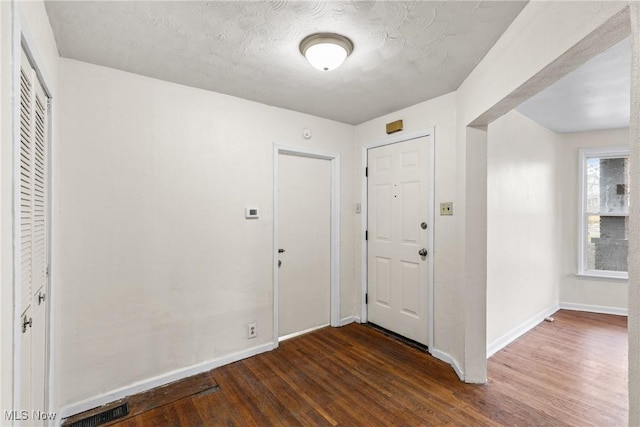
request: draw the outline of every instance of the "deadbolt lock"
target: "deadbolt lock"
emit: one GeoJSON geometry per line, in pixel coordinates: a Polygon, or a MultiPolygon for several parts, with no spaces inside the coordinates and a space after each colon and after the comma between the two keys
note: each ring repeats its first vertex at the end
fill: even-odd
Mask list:
{"type": "Polygon", "coordinates": [[[426,222],[422,222],[421,225],[420,225],[423,230],[427,229],[427,227],[428,227],[426,222]]]}

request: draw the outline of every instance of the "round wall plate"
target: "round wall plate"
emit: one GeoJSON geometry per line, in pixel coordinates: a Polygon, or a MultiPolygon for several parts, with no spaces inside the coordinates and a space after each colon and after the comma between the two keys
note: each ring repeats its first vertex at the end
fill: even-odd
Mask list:
{"type": "Polygon", "coordinates": [[[310,139],[312,137],[312,133],[310,129],[306,128],[304,128],[302,132],[303,137],[306,139],[310,139]]]}

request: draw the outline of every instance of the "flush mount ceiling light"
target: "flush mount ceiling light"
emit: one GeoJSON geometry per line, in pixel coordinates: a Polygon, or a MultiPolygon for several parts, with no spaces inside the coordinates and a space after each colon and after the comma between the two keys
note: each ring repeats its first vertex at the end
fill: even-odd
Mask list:
{"type": "Polygon", "coordinates": [[[347,38],[338,34],[328,33],[317,33],[308,36],[300,42],[300,51],[314,68],[323,71],[330,71],[340,66],[346,58],[353,50],[353,43],[347,38]]]}

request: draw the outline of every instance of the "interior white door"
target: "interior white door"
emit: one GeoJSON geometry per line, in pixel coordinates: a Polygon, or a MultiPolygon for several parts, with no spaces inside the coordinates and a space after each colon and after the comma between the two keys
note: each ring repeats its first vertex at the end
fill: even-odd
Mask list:
{"type": "Polygon", "coordinates": [[[20,126],[19,140],[18,166],[15,192],[19,205],[19,239],[21,315],[20,322],[21,333],[20,348],[20,376],[18,380],[20,389],[20,409],[28,411],[29,419],[25,421],[29,425],[42,425],[43,421],[33,417],[35,413],[46,412],[47,343],[48,291],[48,180],[48,153],[49,135],[48,116],[49,100],[34,68],[23,50],[21,58],[19,88],[20,98],[19,120],[20,126]]]}
{"type": "Polygon", "coordinates": [[[291,155],[280,154],[278,158],[278,171],[279,246],[282,251],[279,255],[280,264],[278,278],[279,308],[278,312],[280,337],[330,324],[330,218],[331,162],[327,160],[291,155]]]}
{"type": "Polygon", "coordinates": [[[427,222],[430,207],[428,201],[429,160],[428,137],[415,139],[368,150],[368,321],[424,345],[428,344],[429,323],[428,314],[428,261],[429,251],[427,222]]]}

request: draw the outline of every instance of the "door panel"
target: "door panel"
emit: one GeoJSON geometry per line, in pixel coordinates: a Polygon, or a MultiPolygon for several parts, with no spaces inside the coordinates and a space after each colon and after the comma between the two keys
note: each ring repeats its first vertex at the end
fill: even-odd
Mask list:
{"type": "Polygon", "coordinates": [[[20,208],[20,277],[21,299],[21,312],[26,311],[31,302],[33,265],[32,260],[33,218],[33,157],[34,145],[33,138],[35,125],[33,120],[34,112],[34,84],[33,80],[34,74],[26,56],[23,51],[21,59],[20,82],[20,134],[19,169],[18,174],[19,184],[15,191],[19,192],[20,208]]]}
{"type": "Polygon", "coordinates": [[[279,245],[286,251],[278,256],[282,264],[279,270],[279,337],[284,336],[330,323],[330,212],[331,162],[326,160],[287,155],[279,155],[279,245]]]}
{"type": "MultiPolygon", "coordinates": [[[[39,411],[47,411],[45,395],[46,388],[46,357],[47,353],[46,340],[46,335],[47,331],[46,324],[46,295],[44,299],[38,299],[39,294],[45,296],[45,287],[41,287],[35,295],[32,303],[33,319],[33,327],[31,331],[31,376],[30,380],[31,388],[31,405],[34,410],[39,411]]],[[[31,422],[32,425],[45,425],[44,421],[39,421],[34,418],[31,422]]]]}
{"type": "Polygon", "coordinates": [[[374,294],[375,296],[375,303],[385,308],[390,308],[391,294],[391,261],[389,258],[375,257],[376,266],[375,266],[377,290],[374,294]]]}
{"type": "Polygon", "coordinates": [[[426,345],[428,341],[428,262],[418,253],[421,248],[428,248],[428,232],[420,227],[421,223],[427,221],[429,211],[428,200],[429,177],[428,138],[417,139],[368,150],[369,173],[368,178],[368,292],[369,296],[368,315],[369,321],[411,339],[426,345]]]}
{"type": "Polygon", "coordinates": [[[379,241],[390,242],[391,236],[391,219],[392,221],[390,205],[391,207],[392,190],[390,185],[381,185],[376,187],[376,198],[380,201],[376,208],[376,236],[379,241]]]}
{"type": "Polygon", "coordinates": [[[49,100],[41,83],[24,50],[21,55],[19,88],[16,88],[20,95],[19,121],[20,125],[18,159],[15,196],[20,208],[20,215],[17,235],[19,239],[21,309],[24,313],[18,326],[22,329],[20,341],[20,376],[16,380],[16,384],[20,389],[19,409],[28,411],[29,420],[23,422],[27,425],[44,425],[37,419],[33,418],[34,411],[46,411],[46,391],[48,344],[47,340],[48,292],[48,195],[49,181],[48,162],[49,140],[49,100]],[[25,319],[29,322],[26,328],[21,327],[25,319]]]}
{"type": "Polygon", "coordinates": [[[420,243],[420,231],[423,231],[415,225],[421,222],[419,215],[420,213],[419,205],[420,201],[420,182],[409,182],[407,183],[402,183],[401,186],[400,209],[402,230],[401,237],[403,243],[416,245],[420,243]]]}
{"type": "MultiPolygon", "coordinates": [[[[32,318],[31,308],[28,308],[21,317],[21,323],[19,326],[22,332],[20,336],[21,337],[20,360],[20,379],[21,383],[20,394],[20,400],[19,407],[14,408],[17,410],[21,410],[28,411],[29,417],[32,413],[32,409],[37,409],[32,405],[31,398],[31,356],[32,352],[31,345],[31,338],[34,330],[28,326],[22,330],[22,322],[26,318],[27,321],[32,318]]],[[[29,421],[25,421],[22,425],[27,425],[29,421]]]]}

